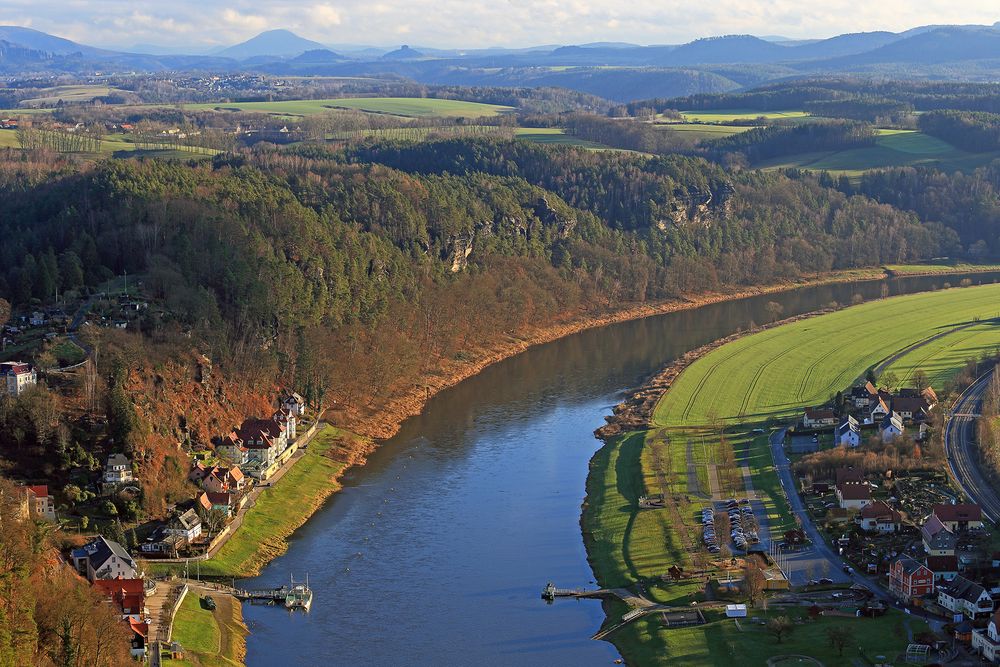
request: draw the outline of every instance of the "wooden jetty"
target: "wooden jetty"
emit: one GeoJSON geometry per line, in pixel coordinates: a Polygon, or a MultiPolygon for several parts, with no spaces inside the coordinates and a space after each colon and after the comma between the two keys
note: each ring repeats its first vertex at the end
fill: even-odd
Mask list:
{"type": "Polygon", "coordinates": [[[276,604],[284,605],[287,598],[292,589],[284,585],[280,587],[271,589],[258,589],[254,590],[242,589],[232,589],[232,595],[242,601],[247,601],[253,604],[278,605],[276,604]]]}

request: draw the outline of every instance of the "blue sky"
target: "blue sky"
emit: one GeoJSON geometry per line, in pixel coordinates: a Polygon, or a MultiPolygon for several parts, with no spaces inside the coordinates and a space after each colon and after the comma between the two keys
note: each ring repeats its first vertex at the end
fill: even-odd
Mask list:
{"type": "Polygon", "coordinates": [[[878,30],[898,31],[924,24],[945,23],[991,24],[1000,19],[1000,8],[995,1],[915,0],[824,0],[820,3],[800,0],[713,0],[699,3],[688,0],[479,0],[196,0],[0,0],[0,24],[22,25],[94,45],[122,47],[142,42],[182,47],[193,52],[242,41],[266,29],[285,28],[322,43],[407,44],[446,47],[520,46],[601,41],[625,41],[647,44],[681,43],[700,37],[728,34],[782,35],[793,38],[824,37],[847,32],[878,30]]]}

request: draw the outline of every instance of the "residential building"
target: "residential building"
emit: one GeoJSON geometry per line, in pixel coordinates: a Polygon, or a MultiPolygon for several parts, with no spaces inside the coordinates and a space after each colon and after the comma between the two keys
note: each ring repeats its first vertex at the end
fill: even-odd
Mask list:
{"type": "Polygon", "coordinates": [[[165,526],[164,531],[165,535],[175,535],[183,538],[187,543],[191,543],[201,535],[202,531],[202,525],[201,520],[197,513],[194,509],[189,509],[185,511],[175,514],[165,526]]]}
{"type": "Polygon", "coordinates": [[[206,491],[218,493],[226,493],[240,491],[245,487],[246,478],[238,466],[227,467],[215,466],[207,467],[200,463],[196,463],[189,474],[189,480],[197,484],[206,491]]]}
{"type": "Polygon", "coordinates": [[[959,566],[957,557],[953,555],[951,556],[928,556],[926,559],[926,565],[934,574],[935,582],[945,582],[952,581],[958,574],[959,566]]]}
{"type": "Polygon", "coordinates": [[[832,426],[837,425],[837,417],[834,411],[829,408],[811,408],[805,410],[802,422],[804,427],[808,429],[832,426]]]}
{"type": "Polygon", "coordinates": [[[152,532],[144,543],[140,547],[141,553],[146,557],[156,556],[172,558],[178,557],[180,550],[188,543],[183,536],[174,534],[167,534],[165,525],[160,525],[152,532]]]}
{"type": "Polygon", "coordinates": [[[980,654],[987,662],[995,664],[1000,658],[1000,610],[996,610],[992,615],[986,628],[980,629],[974,629],[971,640],[971,645],[974,652],[980,654]]]}
{"type": "Polygon", "coordinates": [[[297,419],[294,413],[282,407],[271,416],[273,420],[284,427],[288,440],[294,439],[297,434],[297,419]]]}
{"type": "Polygon", "coordinates": [[[22,362],[4,362],[0,364],[0,376],[2,376],[4,381],[4,387],[7,394],[13,397],[19,396],[29,388],[37,384],[37,372],[30,364],[22,362]]]}
{"type": "Polygon", "coordinates": [[[898,531],[901,527],[901,514],[880,500],[871,503],[863,508],[859,514],[859,521],[861,529],[867,532],[889,533],[898,531]]]}
{"type": "Polygon", "coordinates": [[[928,556],[954,556],[957,543],[957,538],[937,516],[932,514],[925,522],[921,529],[921,535],[924,548],[928,556]]]}
{"type": "Polygon", "coordinates": [[[866,382],[865,385],[857,386],[853,387],[848,397],[855,409],[866,409],[870,407],[874,401],[878,400],[878,391],[871,382],[866,382]]]}
{"type": "Polygon", "coordinates": [[[903,425],[902,420],[897,413],[893,412],[884,417],[880,425],[880,434],[883,442],[890,442],[903,434],[903,425]]]}
{"type": "Polygon", "coordinates": [[[134,481],[134,477],[130,459],[123,454],[117,453],[109,456],[105,464],[103,479],[106,484],[116,484],[134,481]]]}
{"type": "Polygon", "coordinates": [[[215,447],[217,454],[237,466],[242,466],[247,464],[249,460],[249,451],[236,432],[232,431],[219,442],[215,447]]]}
{"type": "Polygon", "coordinates": [[[880,396],[872,402],[869,417],[868,423],[875,424],[880,424],[885,417],[891,412],[884,398],[880,396]]]}
{"type": "Polygon", "coordinates": [[[982,511],[980,506],[976,504],[964,503],[966,504],[940,504],[932,506],[932,512],[947,528],[953,532],[982,528],[982,511]]]}
{"type": "Polygon", "coordinates": [[[992,613],[994,609],[994,604],[991,596],[982,585],[960,576],[956,576],[953,580],[938,588],[938,603],[943,607],[956,614],[960,613],[972,619],[992,613]]]}
{"type": "Polygon", "coordinates": [[[137,565],[124,547],[117,543],[101,536],[96,538],[82,547],[71,552],[71,558],[77,571],[91,582],[103,579],[134,579],[141,578],[137,565]]]}
{"type": "Polygon", "coordinates": [[[893,412],[899,415],[902,420],[906,422],[920,422],[926,419],[930,410],[930,406],[924,397],[918,395],[916,396],[898,396],[893,398],[892,405],[893,412]]]}
{"type": "Polygon", "coordinates": [[[301,417],[305,415],[306,409],[305,401],[302,396],[295,392],[291,392],[282,400],[282,408],[286,410],[297,417],[301,417]]]}
{"type": "Polygon", "coordinates": [[[26,516],[36,516],[54,522],[57,520],[54,501],[48,490],[47,485],[37,485],[33,486],[24,486],[18,487],[23,494],[23,509],[26,516]]]}
{"type": "Polygon", "coordinates": [[[140,578],[134,579],[107,579],[94,581],[93,585],[96,590],[109,598],[124,620],[131,618],[140,621],[146,616],[145,607],[145,593],[144,580],[140,578]]]}
{"type": "Polygon", "coordinates": [[[933,593],[934,589],[934,576],[930,569],[925,565],[907,556],[902,556],[892,563],[889,574],[889,591],[902,600],[909,602],[913,599],[933,593]]]}
{"type": "Polygon", "coordinates": [[[870,486],[866,483],[862,482],[847,482],[837,485],[835,492],[839,504],[841,508],[851,510],[861,510],[872,502],[870,486]]]}
{"type": "Polygon", "coordinates": [[[287,446],[287,435],[285,427],[270,419],[246,419],[236,433],[248,451],[248,462],[256,462],[260,468],[266,468],[272,465],[279,454],[283,452],[287,446]]]}
{"type": "Polygon", "coordinates": [[[144,659],[147,652],[147,648],[149,629],[148,624],[144,621],[129,618],[129,625],[133,635],[131,641],[130,655],[135,659],[144,659]]]}
{"type": "Polygon", "coordinates": [[[861,437],[860,426],[857,420],[853,416],[848,416],[838,427],[836,433],[836,444],[840,446],[851,447],[858,447],[861,443],[861,437]]]}

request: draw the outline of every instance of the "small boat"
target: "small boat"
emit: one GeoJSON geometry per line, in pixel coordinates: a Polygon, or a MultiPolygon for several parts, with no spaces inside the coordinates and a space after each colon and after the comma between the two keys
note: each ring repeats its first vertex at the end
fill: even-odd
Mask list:
{"type": "Polygon", "coordinates": [[[308,585],[308,577],[305,584],[296,584],[292,581],[292,586],[285,598],[285,607],[290,610],[301,609],[308,612],[310,610],[313,599],[313,594],[308,585]]]}

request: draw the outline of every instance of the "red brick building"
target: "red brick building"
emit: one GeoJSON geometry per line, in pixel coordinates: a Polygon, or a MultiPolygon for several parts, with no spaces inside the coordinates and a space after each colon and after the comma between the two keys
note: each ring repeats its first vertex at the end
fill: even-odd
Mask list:
{"type": "Polygon", "coordinates": [[[907,556],[903,556],[892,563],[889,574],[889,588],[891,592],[902,600],[907,601],[933,593],[934,589],[934,573],[925,565],[907,556]]]}

